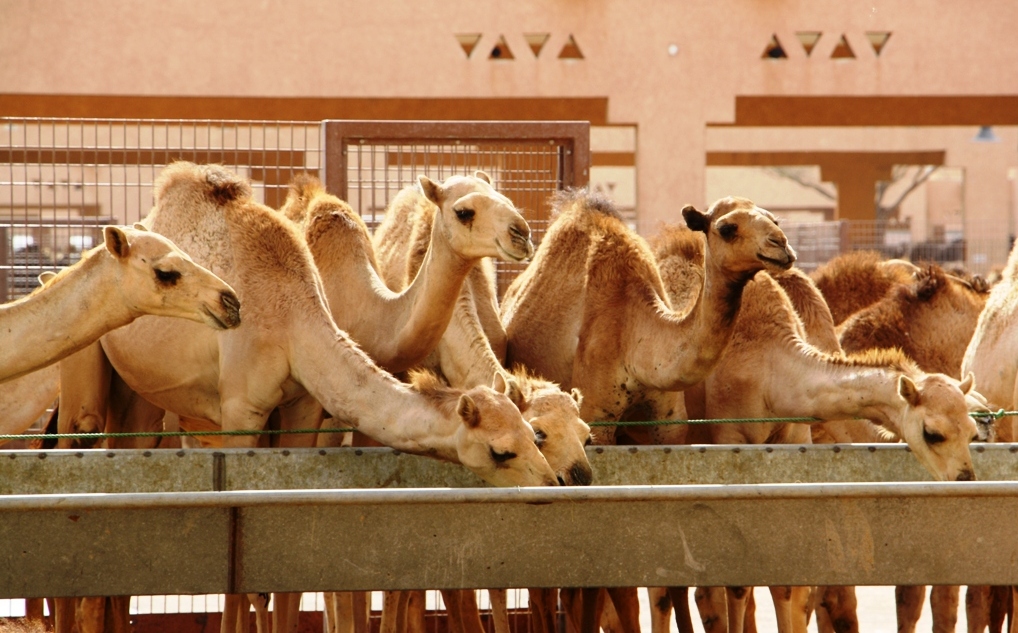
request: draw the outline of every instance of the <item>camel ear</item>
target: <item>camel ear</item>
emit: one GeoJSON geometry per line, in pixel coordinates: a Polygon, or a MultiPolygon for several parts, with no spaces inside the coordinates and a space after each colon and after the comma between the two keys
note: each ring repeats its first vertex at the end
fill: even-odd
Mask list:
{"type": "Polygon", "coordinates": [[[570,394],[576,403],[577,407],[581,406],[583,399],[582,393],[576,388],[572,388],[570,394]]]}
{"type": "Polygon", "coordinates": [[[43,286],[55,277],[57,273],[50,271],[44,271],[38,275],[38,279],[39,283],[43,286]]]}
{"type": "Polygon", "coordinates": [[[130,252],[130,247],[126,233],[118,227],[114,226],[106,226],[104,229],[104,235],[105,245],[108,251],[117,258],[126,258],[130,252]]]}
{"type": "Polygon", "coordinates": [[[424,194],[429,200],[441,208],[444,193],[440,184],[434,182],[426,176],[421,175],[418,180],[424,194]]]}
{"type": "Polygon", "coordinates": [[[476,405],[472,398],[466,394],[461,395],[457,405],[457,412],[463,423],[469,428],[476,428],[480,423],[480,415],[476,405]]]}
{"type": "Polygon", "coordinates": [[[150,230],[143,224],[139,223],[134,223],[133,226],[134,229],[140,231],[144,231],[146,232],[150,230]]]}
{"type": "Polygon", "coordinates": [[[474,176],[479,179],[491,185],[491,179],[487,173],[481,170],[474,171],[474,176]]]}
{"type": "Polygon", "coordinates": [[[492,389],[497,392],[503,394],[507,393],[508,386],[505,374],[501,371],[496,370],[494,374],[492,385],[492,389]]]}
{"type": "Polygon", "coordinates": [[[524,407],[524,396],[518,381],[512,375],[506,375],[504,379],[505,385],[505,389],[504,393],[517,408],[522,410],[524,407]]]}
{"type": "Polygon", "coordinates": [[[908,402],[910,406],[915,407],[919,406],[920,402],[920,394],[917,386],[911,379],[903,375],[899,377],[898,389],[899,394],[908,402]]]}
{"type": "Polygon", "coordinates": [[[707,215],[699,211],[691,205],[686,205],[682,210],[683,217],[688,227],[692,230],[707,233],[709,228],[710,220],[707,215]]]}
{"type": "Polygon", "coordinates": [[[969,372],[963,381],[958,385],[963,394],[967,394],[973,389],[974,385],[974,374],[971,372],[969,372]]]}

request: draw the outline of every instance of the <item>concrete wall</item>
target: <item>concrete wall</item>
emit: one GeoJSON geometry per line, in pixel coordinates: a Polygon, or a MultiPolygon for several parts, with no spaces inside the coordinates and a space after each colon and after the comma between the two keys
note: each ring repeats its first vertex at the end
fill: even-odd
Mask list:
{"type": "MultiPolygon", "coordinates": [[[[70,0],[0,0],[0,97],[23,94],[176,96],[489,98],[496,97],[607,97],[609,123],[636,126],[636,183],[625,194],[635,197],[641,231],[650,231],[659,221],[673,220],[683,203],[707,204],[705,154],[723,131],[726,145],[737,148],[755,143],[760,132],[739,127],[707,127],[735,122],[737,96],[833,96],[838,97],[1018,95],[1018,49],[1014,35],[1018,22],[1018,4],[1010,0],[983,0],[977,7],[951,0],[875,0],[863,3],[834,0],[716,0],[696,3],[661,0],[563,0],[558,2],[449,0],[352,2],[247,0],[80,3],[70,0]],[[800,31],[823,32],[809,56],[797,38],[800,31]],[[773,35],[783,44],[785,59],[761,58],[773,35]],[[867,32],[892,33],[878,56],[867,38],[867,32]],[[854,60],[830,58],[842,36],[854,52],[854,60]],[[531,52],[524,34],[548,34],[539,56],[531,52]],[[481,34],[469,58],[458,41],[457,34],[481,34]],[[584,58],[558,59],[571,36],[584,58]],[[502,36],[514,59],[488,57],[502,36]]],[[[976,132],[976,120],[946,147],[927,128],[891,134],[904,145],[948,149],[953,164],[966,166],[965,200],[967,212],[1010,218],[1007,169],[1018,164],[1018,149],[1011,129],[995,150],[962,143],[976,132]]],[[[791,142],[780,129],[773,135],[783,146],[841,148],[863,146],[856,134],[803,127],[791,142]]],[[[794,125],[795,115],[779,100],[774,107],[794,125]]]]}

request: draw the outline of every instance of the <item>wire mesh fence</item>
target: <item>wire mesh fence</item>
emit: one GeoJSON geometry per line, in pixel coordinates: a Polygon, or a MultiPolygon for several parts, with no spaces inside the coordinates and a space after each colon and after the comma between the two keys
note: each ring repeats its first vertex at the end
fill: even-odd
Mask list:
{"type": "Polygon", "coordinates": [[[0,126],[0,300],[7,301],[30,292],[36,286],[38,273],[74,263],[86,249],[101,242],[101,227],[110,223],[131,224],[147,214],[152,204],[152,184],[163,167],[175,160],[224,164],[251,180],[257,199],[276,208],[285,197],[288,184],[294,173],[307,170],[317,171],[321,163],[320,135],[318,122],[189,121],[2,118],[0,126]]]}

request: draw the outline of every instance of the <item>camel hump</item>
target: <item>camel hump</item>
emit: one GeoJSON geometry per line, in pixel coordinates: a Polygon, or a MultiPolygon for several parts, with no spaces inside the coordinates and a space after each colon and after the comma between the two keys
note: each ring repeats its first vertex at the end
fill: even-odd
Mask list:
{"type": "Polygon", "coordinates": [[[694,231],[686,226],[675,224],[667,224],[660,226],[658,233],[648,241],[657,260],[663,260],[672,257],[678,257],[684,260],[697,263],[703,265],[705,253],[705,237],[702,232],[694,231]]]}
{"type": "Polygon", "coordinates": [[[221,165],[215,164],[198,165],[187,161],[176,161],[163,170],[156,182],[155,188],[156,200],[163,199],[175,189],[180,188],[197,189],[203,191],[205,196],[219,205],[227,204],[233,201],[250,198],[252,194],[250,184],[242,177],[221,165]]]}
{"type": "Polygon", "coordinates": [[[584,188],[570,188],[554,193],[551,201],[554,214],[561,214],[573,209],[586,214],[596,214],[611,217],[623,222],[622,216],[610,198],[598,192],[592,192],[584,188]]]}
{"type": "Polygon", "coordinates": [[[310,198],[320,192],[324,192],[325,188],[317,176],[307,172],[302,172],[295,175],[290,182],[288,194],[306,198],[310,198]]]}

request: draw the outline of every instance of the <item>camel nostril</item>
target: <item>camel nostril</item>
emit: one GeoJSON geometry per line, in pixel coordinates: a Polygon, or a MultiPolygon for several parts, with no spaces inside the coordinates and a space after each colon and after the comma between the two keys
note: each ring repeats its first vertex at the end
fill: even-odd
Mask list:
{"type": "Polygon", "coordinates": [[[957,476],[955,480],[958,481],[975,481],[975,476],[973,470],[965,470],[960,472],[957,476]]]}
{"type": "Polygon", "coordinates": [[[570,473],[572,479],[576,485],[586,486],[591,484],[592,480],[592,473],[590,467],[583,464],[577,463],[571,468],[570,473]]]}
{"type": "Polygon", "coordinates": [[[561,475],[557,475],[557,479],[560,486],[566,486],[567,484],[563,477],[561,475]]]}

